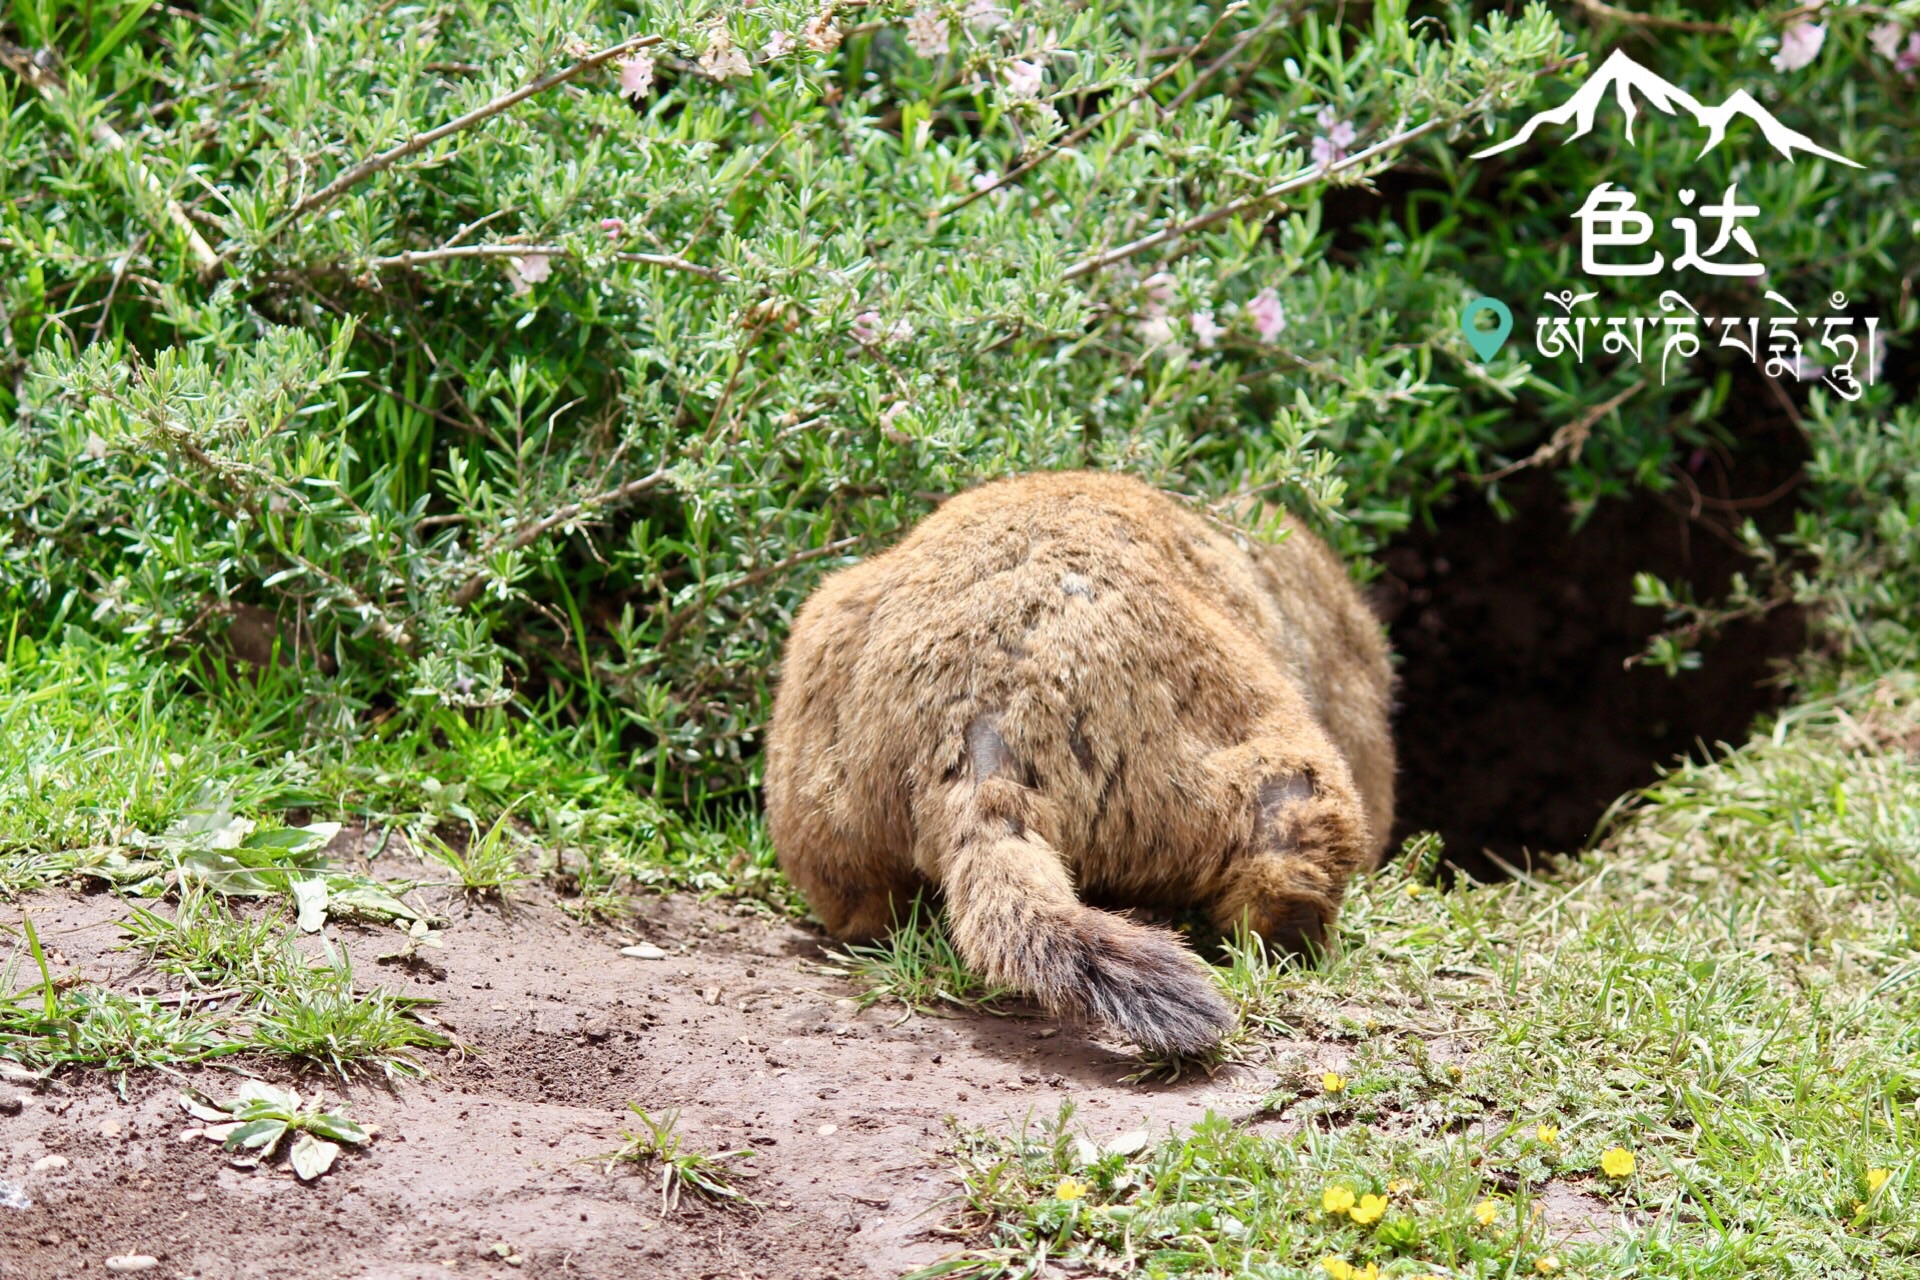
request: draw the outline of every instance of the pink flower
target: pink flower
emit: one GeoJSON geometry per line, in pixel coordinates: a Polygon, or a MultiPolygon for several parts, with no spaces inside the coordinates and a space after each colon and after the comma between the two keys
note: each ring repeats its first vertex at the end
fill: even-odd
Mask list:
{"type": "Polygon", "coordinates": [[[1901,51],[1895,59],[1895,66],[1898,71],[1908,74],[1920,65],[1920,33],[1916,33],[1909,37],[1905,49],[1901,51]]]}
{"type": "Polygon", "coordinates": [[[623,219],[616,217],[602,218],[598,224],[600,229],[611,239],[616,239],[623,235],[625,230],[625,224],[623,219]]]}
{"type": "Polygon", "coordinates": [[[1213,349],[1218,339],[1225,331],[1216,321],[1211,310],[1201,310],[1193,313],[1189,318],[1189,326],[1193,334],[1196,345],[1202,349],[1213,349]]]}
{"type": "Polygon", "coordinates": [[[1316,115],[1316,123],[1324,131],[1322,136],[1315,137],[1310,148],[1311,157],[1316,165],[1325,168],[1347,158],[1347,149],[1357,138],[1357,131],[1351,123],[1338,118],[1335,108],[1328,104],[1316,115]]]}
{"type": "Polygon", "coordinates": [[[1897,55],[1905,32],[1897,22],[1887,21],[1873,28],[1869,35],[1869,43],[1873,50],[1883,58],[1894,59],[1897,55]]]}
{"type": "Polygon", "coordinates": [[[1156,309],[1162,310],[1173,299],[1177,284],[1175,277],[1168,272],[1162,271],[1149,276],[1143,283],[1143,288],[1156,309]]]}
{"type": "Polygon", "coordinates": [[[1826,32],[1824,24],[1815,24],[1802,21],[1788,28],[1782,35],[1780,50],[1771,60],[1773,68],[1779,72],[1789,72],[1801,69],[1813,62],[1822,48],[1826,32]]]}
{"type": "Polygon", "coordinates": [[[1259,292],[1252,301],[1247,304],[1246,311],[1262,341],[1272,343],[1285,328],[1287,323],[1283,305],[1274,289],[1268,288],[1259,292]]]}
{"type": "Polygon", "coordinates": [[[930,59],[938,58],[946,53],[950,44],[950,28],[948,20],[937,7],[929,5],[916,9],[906,25],[906,36],[908,43],[920,56],[930,59]]]}
{"type": "Polygon", "coordinates": [[[1822,377],[1828,372],[1828,366],[1812,360],[1803,353],[1795,352],[1792,368],[1792,374],[1797,381],[1808,381],[1822,377]]]}
{"type": "Polygon", "coordinates": [[[1011,60],[1005,65],[1003,82],[1009,97],[1016,99],[1031,99],[1037,97],[1044,79],[1044,68],[1039,62],[1024,60],[1011,60]]]}
{"type": "Polygon", "coordinates": [[[878,327],[882,319],[876,311],[869,310],[856,315],[851,326],[851,334],[855,341],[863,345],[871,345],[878,335],[878,327]]]}
{"type": "Polygon", "coordinates": [[[762,52],[764,58],[770,60],[781,57],[792,51],[795,44],[792,34],[784,30],[775,30],[769,37],[764,46],[762,52]]]}
{"type": "Polygon", "coordinates": [[[619,63],[620,73],[620,90],[623,95],[636,101],[650,91],[655,75],[654,59],[648,51],[642,50],[619,63]]]}
{"type": "Polygon", "coordinates": [[[551,273],[550,257],[543,253],[530,253],[509,258],[509,275],[513,283],[513,292],[517,297],[531,292],[532,286],[548,279],[551,273]]]}

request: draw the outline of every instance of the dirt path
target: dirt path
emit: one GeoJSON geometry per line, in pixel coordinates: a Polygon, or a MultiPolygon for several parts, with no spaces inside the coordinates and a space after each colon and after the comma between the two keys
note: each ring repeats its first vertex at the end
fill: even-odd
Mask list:
{"type": "MultiPolygon", "coordinates": [[[[1074,1101],[1079,1126],[1096,1141],[1144,1124],[1158,1132],[1207,1112],[1247,1116],[1271,1086],[1271,1073],[1244,1067],[1171,1085],[1119,1084],[1134,1064],[1121,1052],[1045,1021],[977,1016],[905,1019],[897,1005],[856,1012],[849,983],[820,969],[822,937],[807,928],[681,897],[639,903],[639,915],[619,932],[577,924],[540,899],[521,904],[509,918],[483,908],[455,921],[430,968],[375,963],[395,934],[330,924],[326,933],[350,952],[361,980],[437,999],[432,1015],[474,1051],[434,1058],[430,1080],[348,1090],[354,1117],[381,1125],[378,1140],[311,1187],[284,1168],[237,1171],[211,1142],[179,1136],[191,1123],[174,1102],[181,1082],[152,1071],[130,1077],[123,1102],[104,1075],[74,1079],[35,1095],[0,1083],[0,1179],[25,1189],[31,1209],[0,1208],[0,1278],[103,1274],[106,1257],[137,1252],[162,1260],[152,1277],[443,1277],[451,1273],[588,1277],[893,1277],[964,1247],[940,1231],[956,1189],[943,1154],[950,1116],[970,1124],[1015,1125],[1074,1101]],[[590,1161],[617,1146],[629,1099],[654,1112],[679,1106],[688,1143],[707,1152],[751,1147],[751,1210],[688,1203],[662,1218],[657,1177],[590,1161]],[[667,950],[664,961],[621,957],[618,946],[640,939],[667,950]]],[[[55,893],[0,907],[0,921],[17,920],[24,905],[67,970],[124,990],[165,988],[117,946],[123,906],[110,896],[55,893]]],[[[232,1093],[232,1076],[209,1068],[190,1081],[218,1097],[232,1093]]]]}

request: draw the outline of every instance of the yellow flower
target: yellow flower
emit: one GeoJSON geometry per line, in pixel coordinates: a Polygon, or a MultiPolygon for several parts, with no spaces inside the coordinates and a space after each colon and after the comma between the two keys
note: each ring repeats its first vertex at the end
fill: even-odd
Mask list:
{"type": "Polygon", "coordinates": [[[1342,1075],[1330,1071],[1323,1074],[1323,1085],[1324,1091],[1330,1094],[1341,1092],[1346,1086],[1347,1081],[1342,1075]]]}
{"type": "Polygon", "coordinates": [[[1408,883],[1405,888],[1406,895],[1410,897],[1417,897],[1423,890],[1423,886],[1417,883],[1408,883]]]}
{"type": "Polygon", "coordinates": [[[1536,1260],[1535,1265],[1536,1271],[1544,1275],[1551,1274],[1559,1269],[1561,1262],[1553,1255],[1544,1255],[1536,1260]]]}
{"type": "Polygon", "coordinates": [[[1602,1169],[1609,1176],[1617,1179],[1628,1177],[1635,1171],[1636,1163],[1634,1154],[1623,1147],[1617,1146],[1606,1151],[1601,1158],[1602,1169]]]}
{"type": "Polygon", "coordinates": [[[1539,1142],[1548,1146],[1557,1145],[1559,1130],[1556,1125],[1542,1124],[1537,1127],[1536,1135],[1539,1142]]]}
{"type": "Polygon", "coordinates": [[[1356,1267],[1337,1256],[1330,1256],[1321,1260],[1320,1265],[1327,1273],[1331,1280],[1379,1280],[1378,1263],[1368,1263],[1364,1268],[1356,1267]]]}
{"type": "Polygon", "coordinates": [[[1413,1180],[1401,1178],[1390,1181],[1387,1189],[1390,1194],[1402,1194],[1414,1190],[1417,1184],[1413,1180]]]}
{"type": "Polygon", "coordinates": [[[1499,1205],[1493,1200],[1483,1200],[1474,1208],[1474,1216],[1479,1225],[1484,1227],[1492,1225],[1499,1213],[1499,1205]]]}
{"type": "Polygon", "coordinates": [[[1333,1184],[1323,1190],[1322,1202],[1324,1211],[1331,1214],[1338,1214],[1346,1212],[1354,1206],[1356,1198],[1351,1188],[1343,1184],[1333,1184]]]}
{"type": "Polygon", "coordinates": [[[1877,1192],[1889,1179],[1891,1175],[1889,1170],[1884,1168],[1871,1168],[1867,1174],[1867,1181],[1871,1192],[1877,1192]]]}
{"type": "Polygon", "coordinates": [[[1379,1220],[1383,1215],[1387,1206],[1387,1197],[1374,1194],[1367,1194],[1360,1197],[1358,1203],[1352,1206],[1349,1211],[1351,1217],[1357,1224],[1368,1225],[1379,1220]]]}
{"type": "Polygon", "coordinates": [[[1074,1201],[1085,1197],[1090,1189],[1087,1183],[1070,1177],[1064,1177],[1058,1183],[1055,1190],[1056,1198],[1063,1201],[1074,1201]]]}

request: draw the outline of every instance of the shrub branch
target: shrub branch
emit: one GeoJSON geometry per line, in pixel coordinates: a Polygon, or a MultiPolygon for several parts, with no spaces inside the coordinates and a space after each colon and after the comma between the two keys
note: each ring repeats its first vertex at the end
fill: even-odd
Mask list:
{"type": "Polygon", "coordinates": [[[298,202],[274,231],[275,236],[306,215],[327,206],[360,183],[445,138],[479,124],[544,91],[569,82],[585,72],[621,56],[662,42],[662,36],[651,35],[636,37],[593,53],[569,66],[498,97],[438,127],[416,135],[353,166],[324,187],[298,202]]]}
{"type": "MultiPolygon", "coordinates": [[[[1063,273],[1062,280],[1076,280],[1143,252],[1262,205],[1267,204],[1352,169],[1356,169],[1471,114],[1482,103],[1476,102],[1474,107],[1455,116],[1437,116],[1417,126],[1402,130],[1333,164],[1315,166],[1273,186],[1074,264],[1063,273]]],[[[1533,74],[1536,79],[1557,72],[1585,55],[1557,61],[1533,74]]]]}
{"type": "MultiPolygon", "coordinates": [[[[439,261],[514,256],[542,255],[556,257],[573,257],[573,251],[563,246],[547,244],[522,245],[510,244],[483,244],[479,245],[449,245],[429,250],[411,251],[370,259],[367,265],[373,270],[412,269],[423,264],[439,261]]],[[[716,280],[726,279],[725,275],[717,269],[700,265],[677,255],[636,252],[621,252],[615,255],[619,260],[658,266],[716,280]]]]}

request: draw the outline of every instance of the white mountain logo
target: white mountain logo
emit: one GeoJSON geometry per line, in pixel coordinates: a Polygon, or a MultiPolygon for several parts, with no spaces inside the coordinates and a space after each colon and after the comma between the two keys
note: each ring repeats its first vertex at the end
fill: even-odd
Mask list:
{"type": "Polygon", "coordinates": [[[1627,120],[1626,137],[1630,142],[1637,109],[1633,95],[1636,90],[1652,107],[1669,116],[1682,107],[1711,132],[1700,153],[1704,155],[1725,139],[1727,127],[1734,118],[1743,116],[1757,123],[1765,140],[1791,162],[1796,151],[1803,151],[1859,169],[1861,164],[1815,144],[1810,138],[1785,126],[1744,90],[1737,90],[1718,106],[1707,106],[1643,66],[1622,50],[1616,50],[1565,105],[1533,115],[1514,138],[1472,154],[1474,159],[1488,157],[1521,145],[1544,124],[1578,123],[1571,137],[1581,137],[1593,128],[1596,113],[1611,88],[1627,120]]]}

